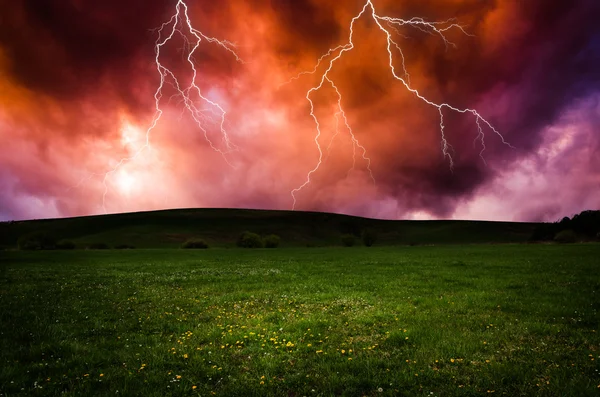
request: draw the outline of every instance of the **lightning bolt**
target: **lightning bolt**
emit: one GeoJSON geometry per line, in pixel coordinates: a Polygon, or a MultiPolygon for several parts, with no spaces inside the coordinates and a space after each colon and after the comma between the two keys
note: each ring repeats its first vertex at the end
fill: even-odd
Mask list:
{"type": "Polygon", "coordinates": [[[106,198],[109,190],[108,181],[123,165],[136,159],[141,153],[150,148],[150,135],[157,126],[163,114],[161,103],[165,86],[169,85],[175,89],[175,94],[169,97],[168,103],[174,101],[183,107],[180,119],[187,112],[192,118],[208,143],[213,150],[221,154],[226,162],[234,168],[227,158],[227,154],[237,149],[230,139],[225,127],[227,113],[220,104],[204,96],[196,83],[198,76],[194,56],[203,41],[216,45],[234,57],[237,62],[244,63],[236,51],[236,47],[234,43],[208,36],[193,26],[188,13],[188,7],[184,0],[178,0],[173,14],[170,19],[154,30],[158,35],[155,45],[155,61],[156,69],[160,77],[160,81],[154,95],[155,105],[155,112],[151,122],[145,133],[145,142],[131,156],[122,158],[111,170],[103,174],[93,174],[87,178],[88,180],[94,176],[103,175],[103,183],[104,189],[102,201],[102,208],[106,214],[106,198]],[[182,51],[184,61],[188,63],[192,73],[190,81],[182,84],[175,73],[161,63],[161,50],[176,36],[182,38],[184,43],[182,51]],[[225,149],[219,148],[208,135],[207,123],[218,125],[225,149]]]}
{"type": "MultiPolygon", "coordinates": [[[[319,155],[318,161],[314,168],[309,171],[303,184],[291,191],[293,202],[292,208],[295,209],[297,202],[297,194],[311,183],[311,178],[319,169],[323,161],[323,152],[319,140],[322,134],[321,125],[318,118],[315,114],[315,106],[311,98],[312,94],[322,89],[327,83],[335,90],[338,96],[338,111],[335,116],[343,118],[346,128],[350,133],[354,148],[354,155],[357,147],[363,152],[362,158],[367,162],[367,168],[373,180],[373,174],[370,168],[371,161],[368,157],[366,150],[357,140],[350,126],[345,112],[342,107],[343,97],[335,83],[330,76],[331,71],[344,54],[354,49],[354,27],[356,22],[365,15],[369,15],[386,38],[389,67],[393,77],[400,82],[406,89],[423,102],[437,110],[439,114],[441,149],[443,156],[448,160],[451,171],[454,166],[453,149],[445,136],[444,110],[472,115],[475,119],[479,134],[474,142],[480,141],[482,146],[480,156],[484,163],[483,153],[486,149],[484,127],[486,127],[500,138],[503,144],[513,148],[493,125],[473,109],[455,107],[447,103],[436,103],[423,96],[418,90],[412,87],[409,74],[406,68],[405,57],[401,47],[394,38],[393,32],[406,39],[400,32],[398,28],[406,26],[416,29],[421,32],[434,36],[438,36],[443,42],[447,51],[449,47],[457,48],[455,44],[448,40],[445,33],[455,28],[468,36],[474,36],[467,33],[463,26],[459,25],[455,19],[431,22],[419,17],[404,19],[378,15],[372,0],[367,0],[360,12],[351,20],[349,37],[347,43],[328,50],[325,54],[321,56],[312,71],[302,72],[284,84],[288,84],[306,75],[315,75],[322,64],[327,64],[326,70],[320,75],[319,84],[309,89],[306,95],[310,108],[310,115],[316,124],[316,135],[314,139],[319,155]],[[399,52],[402,71],[400,74],[394,65],[394,51],[399,52]]],[[[336,132],[332,140],[339,134],[336,127],[336,132]]],[[[331,145],[330,141],[328,152],[331,145]]]]}

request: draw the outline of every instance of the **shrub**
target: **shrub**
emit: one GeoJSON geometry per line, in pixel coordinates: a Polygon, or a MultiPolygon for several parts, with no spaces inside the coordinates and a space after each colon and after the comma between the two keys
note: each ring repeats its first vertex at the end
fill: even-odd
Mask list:
{"type": "Polygon", "coordinates": [[[544,223],[536,225],[529,240],[532,241],[549,241],[553,239],[556,234],[558,230],[558,224],[548,224],[544,223]]]}
{"type": "Polygon", "coordinates": [[[20,237],[17,242],[19,250],[50,250],[56,248],[56,240],[45,232],[37,231],[38,232],[33,232],[20,237]]]}
{"type": "Polygon", "coordinates": [[[350,219],[345,219],[340,222],[339,227],[339,231],[343,234],[351,234],[355,236],[360,236],[362,228],[361,221],[355,218],[348,218],[350,219]]]}
{"type": "Polygon", "coordinates": [[[600,211],[594,211],[588,210],[576,215],[572,218],[568,228],[576,232],[579,236],[584,235],[587,237],[592,238],[596,236],[600,231],[600,211]]]}
{"type": "Polygon", "coordinates": [[[193,238],[188,240],[183,243],[181,247],[184,249],[205,249],[209,248],[208,244],[202,239],[197,238],[193,238]]]}
{"type": "Polygon", "coordinates": [[[115,246],[115,249],[135,249],[135,246],[127,244],[122,244],[115,246]]]}
{"type": "Polygon", "coordinates": [[[352,234],[344,234],[341,239],[342,240],[342,244],[347,247],[351,247],[354,246],[355,242],[355,236],[352,234]]]}
{"type": "Polygon", "coordinates": [[[362,233],[362,240],[365,246],[370,247],[374,244],[377,239],[377,235],[375,231],[371,229],[364,229],[362,233]]]}
{"type": "Polygon", "coordinates": [[[104,250],[109,248],[109,246],[105,243],[92,243],[87,246],[88,249],[100,250],[104,250]]]}
{"type": "Polygon", "coordinates": [[[277,248],[279,245],[281,240],[279,236],[273,234],[266,237],[265,236],[264,243],[266,248],[277,248]]]}
{"type": "Polygon", "coordinates": [[[248,248],[261,248],[264,246],[262,238],[258,234],[246,231],[239,236],[237,243],[237,247],[248,248]]]}
{"type": "Polygon", "coordinates": [[[567,229],[569,230],[564,230],[559,232],[555,235],[554,240],[555,241],[559,243],[574,243],[578,241],[578,238],[576,234],[573,230],[567,229]]]}
{"type": "Polygon", "coordinates": [[[599,231],[596,235],[596,239],[600,241],[600,233],[599,231]]]}
{"type": "Polygon", "coordinates": [[[61,250],[72,250],[76,248],[75,244],[71,241],[67,240],[62,240],[56,244],[56,249],[61,250]]]}

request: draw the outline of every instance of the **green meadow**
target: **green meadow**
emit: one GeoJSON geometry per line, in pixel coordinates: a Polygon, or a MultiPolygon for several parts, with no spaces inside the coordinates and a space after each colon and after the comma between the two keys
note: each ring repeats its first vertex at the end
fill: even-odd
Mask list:
{"type": "Polygon", "coordinates": [[[479,396],[483,395],[600,396],[600,244],[473,245],[448,246],[342,247],[317,248],[165,250],[0,251],[0,395],[80,396],[93,395],[152,396],[364,396],[479,396]]]}

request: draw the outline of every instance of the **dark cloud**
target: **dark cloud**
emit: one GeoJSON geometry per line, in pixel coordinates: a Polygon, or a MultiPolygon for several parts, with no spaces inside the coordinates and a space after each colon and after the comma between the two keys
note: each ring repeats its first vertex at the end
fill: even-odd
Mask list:
{"type": "Polygon", "coordinates": [[[287,56],[297,56],[308,51],[319,53],[325,52],[339,41],[342,28],[335,16],[332,8],[325,3],[318,6],[316,2],[309,0],[270,0],[271,8],[275,13],[282,35],[278,33],[277,51],[287,56]]]}
{"type": "Polygon", "coordinates": [[[6,3],[3,7],[3,17],[0,26],[0,45],[6,53],[11,62],[10,71],[14,78],[29,89],[45,93],[58,98],[69,98],[86,93],[107,74],[112,79],[116,79],[115,86],[123,84],[129,88],[130,77],[135,71],[135,60],[153,53],[148,43],[152,36],[150,29],[161,23],[170,2],[166,0],[149,2],[138,0],[124,2],[115,0],[101,1],[82,1],[25,0],[6,3]]]}

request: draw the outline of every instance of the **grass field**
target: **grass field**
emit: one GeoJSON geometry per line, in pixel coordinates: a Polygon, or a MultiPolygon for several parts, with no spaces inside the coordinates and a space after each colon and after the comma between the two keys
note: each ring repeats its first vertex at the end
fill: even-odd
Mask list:
{"type": "Polygon", "coordinates": [[[148,396],[181,395],[258,396],[383,395],[466,396],[497,395],[600,396],[600,244],[574,245],[483,245],[358,248],[294,248],[271,250],[212,249],[199,251],[176,250],[0,252],[0,395],[133,395],[148,396]]]}

